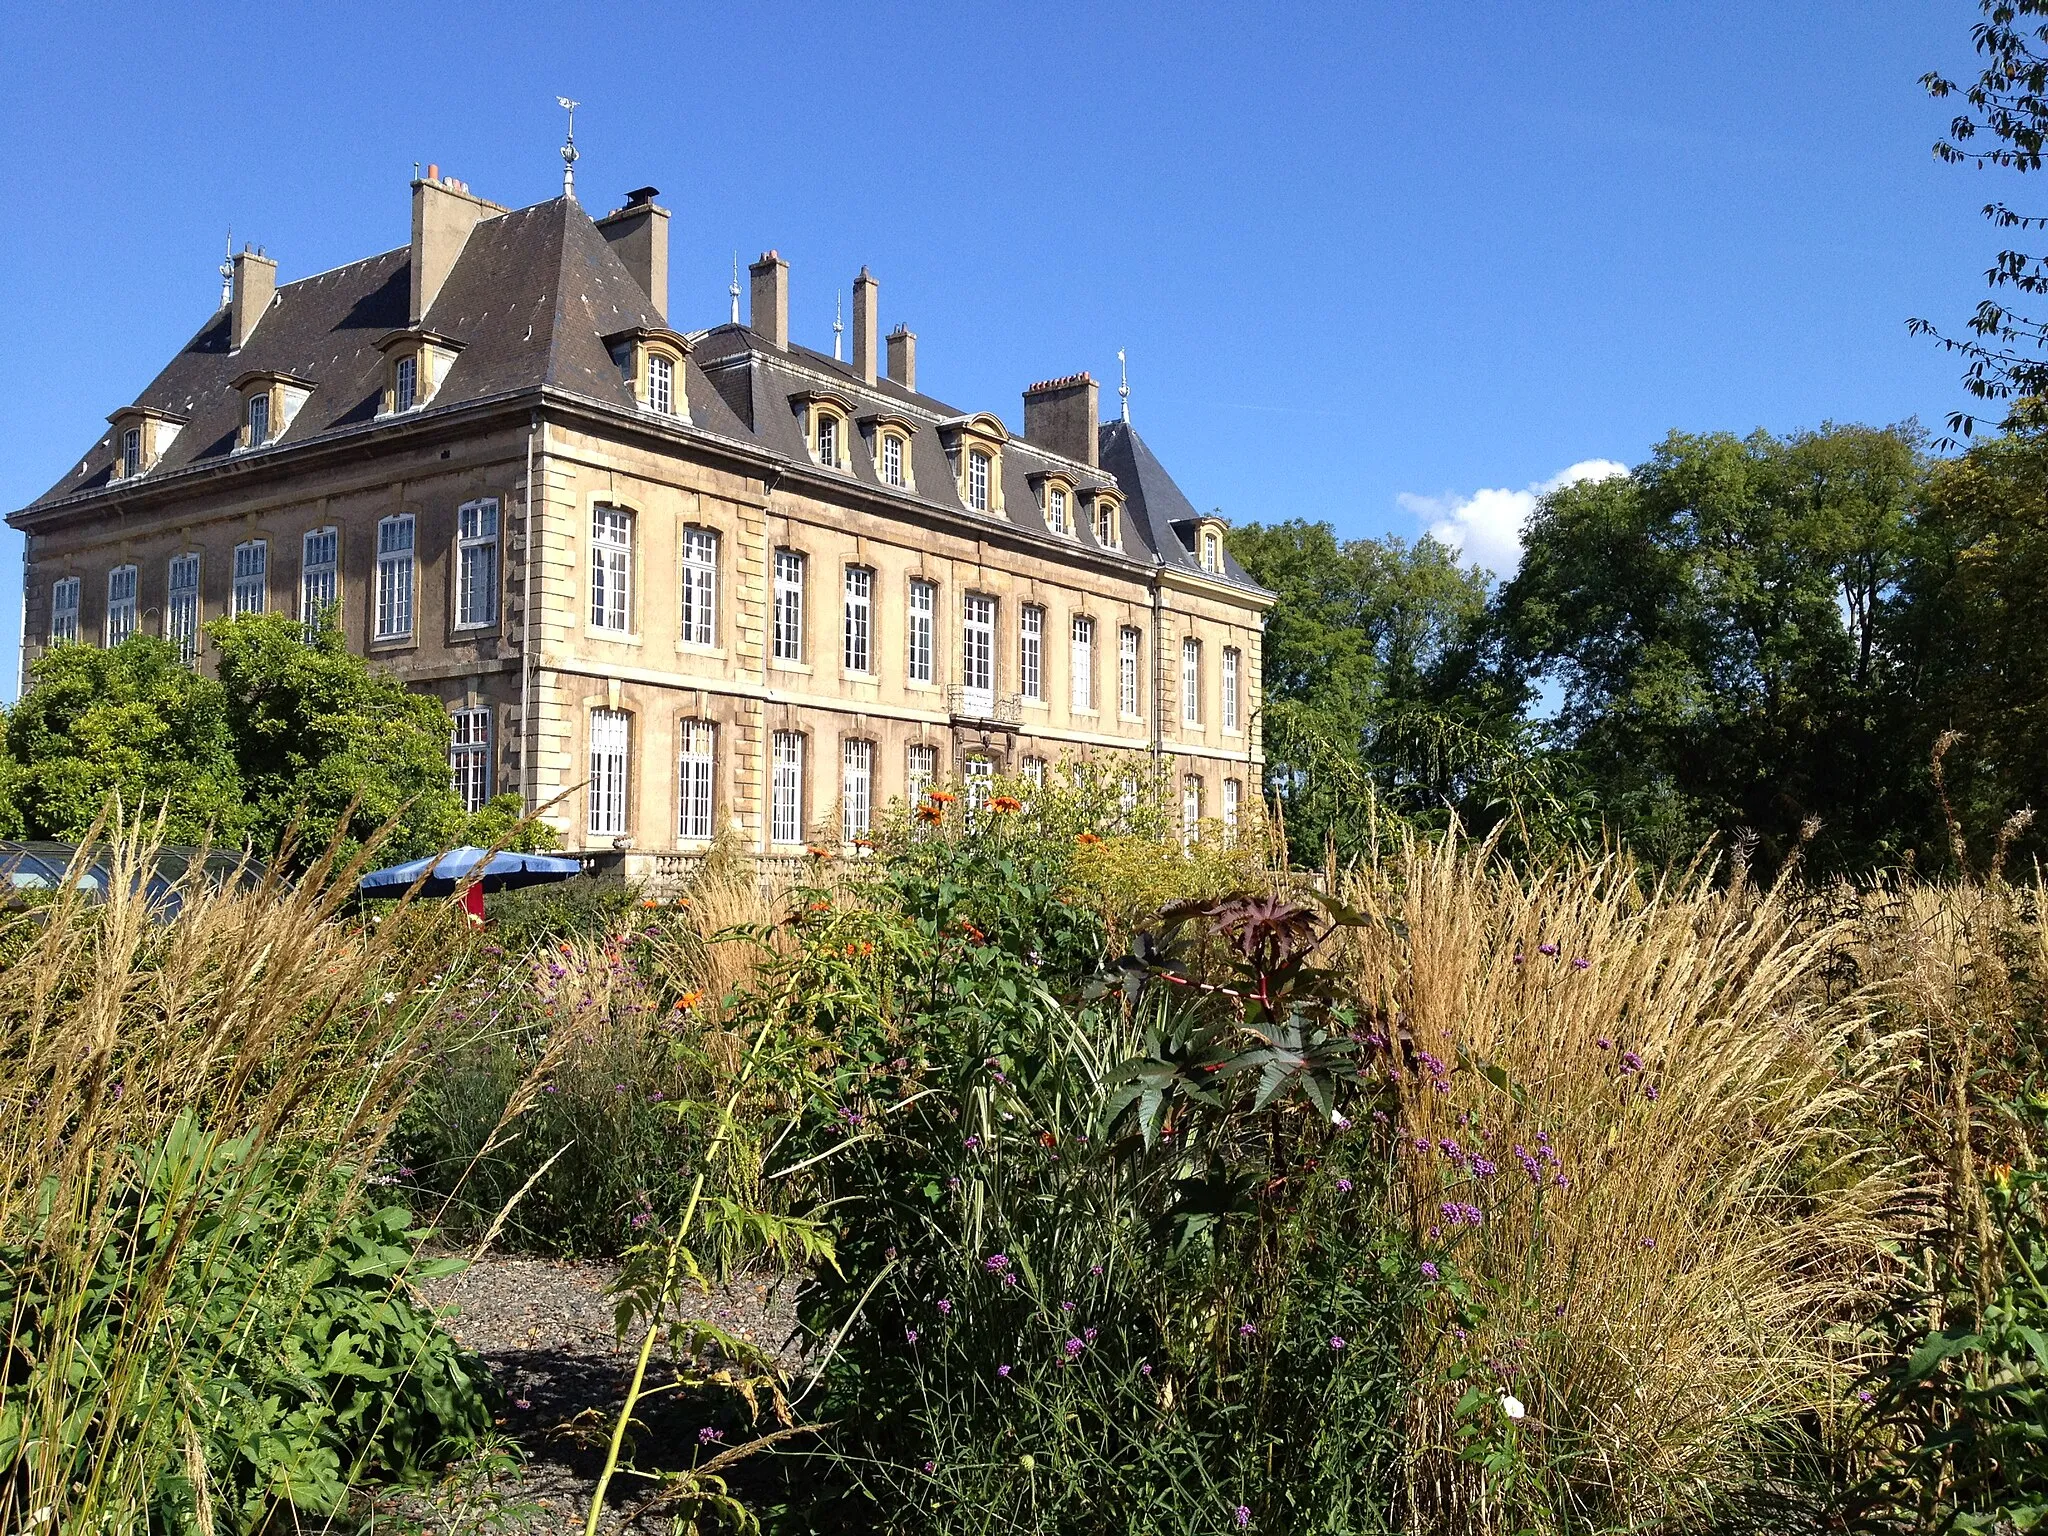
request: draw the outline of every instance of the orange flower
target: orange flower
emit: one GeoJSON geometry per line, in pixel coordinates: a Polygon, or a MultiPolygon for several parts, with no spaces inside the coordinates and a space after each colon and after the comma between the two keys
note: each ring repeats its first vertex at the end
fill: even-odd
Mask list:
{"type": "Polygon", "coordinates": [[[824,912],[830,910],[830,902],[825,900],[818,900],[809,904],[807,910],[811,912],[824,912]]]}
{"type": "Polygon", "coordinates": [[[831,850],[821,846],[813,845],[807,848],[807,852],[811,857],[822,860],[832,857],[831,850]]]}
{"type": "Polygon", "coordinates": [[[935,823],[943,820],[943,810],[936,805],[920,805],[917,809],[917,819],[922,822],[935,823]]]}
{"type": "Polygon", "coordinates": [[[954,802],[957,797],[949,792],[933,790],[929,792],[930,800],[943,805],[954,802]]]}
{"type": "Polygon", "coordinates": [[[863,849],[868,849],[873,847],[873,843],[872,839],[866,836],[860,836],[853,839],[854,846],[863,849]]]}
{"type": "Polygon", "coordinates": [[[673,1007],[678,1011],[688,1011],[694,1009],[701,1000],[701,993],[697,991],[690,991],[678,998],[673,1007]]]}
{"type": "Polygon", "coordinates": [[[673,905],[679,908],[689,908],[692,904],[688,897],[676,897],[673,905]]]}
{"type": "Polygon", "coordinates": [[[992,812],[1001,813],[1017,812],[1022,810],[1022,802],[1018,798],[1005,795],[999,795],[991,798],[987,806],[992,812]]]}
{"type": "Polygon", "coordinates": [[[643,909],[653,909],[659,906],[658,901],[651,899],[645,899],[640,904],[643,909]]]}
{"type": "Polygon", "coordinates": [[[963,920],[961,924],[962,931],[977,943],[986,943],[986,937],[985,932],[972,922],[963,920]]]}
{"type": "Polygon", "coordinates": [[[1077,844],[1081,846],[1092,846],[1101,843],[1100,837],[1091,832],[1081,832],[1076,839],[1077,844]]]}

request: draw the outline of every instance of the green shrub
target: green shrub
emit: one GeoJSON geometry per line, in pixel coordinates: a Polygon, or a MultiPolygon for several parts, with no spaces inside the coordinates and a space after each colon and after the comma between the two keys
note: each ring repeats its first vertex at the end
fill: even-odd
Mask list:
{"type": "Polygon", "coordinates": [[[415,1261],[421,1232],[401,1205],[362,1209],[350,1200],[346,1169],[295,1167],[272,1155],[253,1154],[247,1138],[223,1141],[182,1118],[157,1148],[138,1151],[106,1199],[103,1247],[82,1257],[34,1243],[9,1243],[0,1262],[0,1307],[12,1321],[5,1355],[8,1402],[0,1414],[0,1473],[20,1515],[32,1464],[61,1487],[99,1476],[138,1487],[156,1531],[254,1530],[279,1507],[322,1518],[343,1514],[353,1485],[375,1478],[415,1478],[476,1447],[493,1423],[487,1376],[406,1292],[406,1281],[449,1269],[415,1261]],[[81,1394],[72,1413],[56,1419],[31,1405],[114,1371],[130,1372],[129,1391],[81,1394]],[[122,1337],[129,1312],[141,1304],[161,1312],[165,1324],[139,1356],[122,1337]],[[70,1271],[82,1261],[89,1269],[82,1286],[70,1271]]]}

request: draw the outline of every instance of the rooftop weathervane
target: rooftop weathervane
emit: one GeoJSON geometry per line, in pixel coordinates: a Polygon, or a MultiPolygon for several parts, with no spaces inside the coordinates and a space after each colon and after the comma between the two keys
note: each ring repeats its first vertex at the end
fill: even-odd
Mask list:
{"type": "Polygon", "coordinates": [[[232,279],[233,273],[232,250],[232,232],[230,227],[226,235],[223,260],[218,269],[222,282],[221,299],[222,308],[228,308],[232,301],[232,279]]]}
{"type": "Polygon", "coordinates": [[[1125,351],[1120,348],[1117,355],[1119,361],[1121,378],[1119,391],[1121,420],[1128,425],[1129,419],[1129,397],[1128,372],[1125,351]]]}
{"type": "Polygon", "coordinates": [[[740,322],[740,304],[741,290],[738,273],[739,269],[736,250],[733,256],[731,284],[729,290],[731,305],[731,322],[736,325],[740,322]]]}
{"type": "Polygon", "coordinates": [[[568,112],[568,128],[566,141],[560,152],[564,162],[564,196],[573,199],[574,194],[573,166],[579,155],[574,143],[574,111],[580,103],[567,97],[557,96],[558,104],[568,112]]]}

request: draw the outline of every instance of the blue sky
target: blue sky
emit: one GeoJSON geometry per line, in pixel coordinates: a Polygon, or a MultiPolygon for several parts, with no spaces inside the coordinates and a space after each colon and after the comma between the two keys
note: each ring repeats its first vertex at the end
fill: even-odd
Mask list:
{"type": "MultiPolygon", "coordinates": [[[[0,317],[13,365],[0,371],[0,503],[18,508],[46,489],[213,309],[224,232],[268,247],[285,282],[405,242],[415,160],[513,206],[553,196],[560,186],[558,93],[580,98],[578,192],[595,213],[651,182],[674,211],[670,318],[683,329],[724,319],[731,260],[776,246],[792,264],[792,327],[799,341],[829,348],[834,297],[866,262],[880,279],[883,323],[917,330],[921,386],[1017,423],[1026,384],[1086,367],[1113,385],[1119,346],[1130,354],[1133,420],[1194,501],[1237,520],[1326,519],[1351,536],[1445,528],[1511,560],[1512,522],[1531,490],[1576,466],[1637,462],[1666,431],[1940,419],[1961,400],[1953,361],[1905,332],[1909,315],[1961,323],[1998,241],[1976,210],[2011,182],[1934,164],[1928,149],[1947,116],[1915,83],[1925,69],[1967,70],[1973,6],[1959,0],[1862,3],[981,6],[579,6],[510,1],[461,13],[424,5],[12,8],[4,105],[11,215],[0,226],[0,317]]],[[[14,695],[20,540],[0,543],[0,698],[14,695]]]]}

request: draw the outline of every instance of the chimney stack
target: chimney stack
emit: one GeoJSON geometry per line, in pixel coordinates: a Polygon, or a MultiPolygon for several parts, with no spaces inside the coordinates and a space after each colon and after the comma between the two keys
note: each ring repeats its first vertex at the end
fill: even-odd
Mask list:
{"type": "Polygon", "coordinates": [[[750,266],[751,284],[750,327],[776,349],[786,351],[789,343],[789,302],[788,265],[775,250],[770,250],[750,266]]]}
{"type": "Polygon", "coordinates": [[[865,383],[872,385],[876,382],[879,350],[878,284],[864,265],[853,284],[853,360],[856,371],[865,383]]]}
{"type": "Polygon", "coordinates": [[[668,280],[670,211],[653,203],[659,189],[649,186],[629,191],[626,206],[607,215],[595,225],[646,294],[654,311],[666,322],[668,280]]]}
{"type": "Polygon", "coordinates": [[[438,165],[429,167],[429,177],[412,181],[412,207],[410,324],[418,325],[432,306],[476,224],[507,210],[474,196],[464,184],[452,177],[440,177],[438,165]]]}
{"type": "Polygon", "coordinates": [[[230,351],[238,351],[246,342],[272,303],[276,285],[277,262],[246,246],[244,251],[232,257],[232,292],[230,308],[230,351]]]}
{"type": "Polygon", "coordinates": [[[887,376],[911,392],[916,390],[916,334],[900,323],[887,337],[887,376]]]}
{"type": "Polygon", "coordinates": [[[1098,385],[1087,372],[1035,384],[1024,392],[1024,438],[1030,443],[1092,467],[1098,467],[1098,385]]]}

